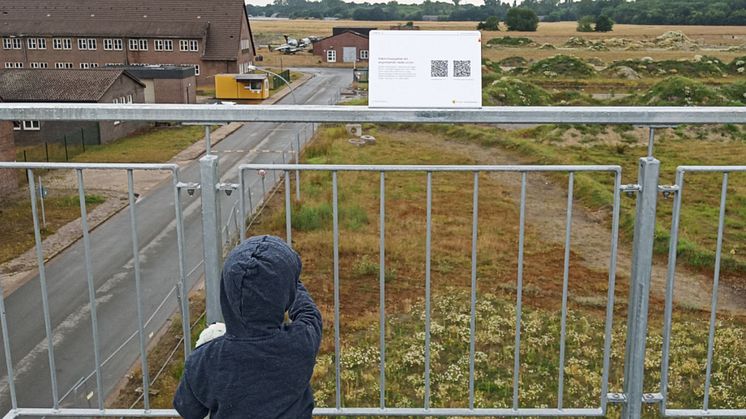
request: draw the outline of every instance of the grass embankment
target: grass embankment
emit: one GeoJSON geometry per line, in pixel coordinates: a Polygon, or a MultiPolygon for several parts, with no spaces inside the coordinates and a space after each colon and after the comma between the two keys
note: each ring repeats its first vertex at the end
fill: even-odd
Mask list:
{"type": "Polygon", "coordinates": [[[162,127],[150,129],[146,132],[122,138],[111,143],[97,146],[88,146],[85,152],[74,157],[73,161],[78,162],[112,163],[119,162],[146,163],[161,163],[166,162],[190,145],[204,137],[204,126],[177,126],[175,127],[162,127]]]}
{"type": "MultiPolygon", "coordinates": [[[[0,263],[6,262],[20,255],[33,247],[35,242],[30,200],[26,198],[20,199],[8,199],[0,202],[0,229],[5,237],[12,237],[13,240],[0,240],[0,263]]],[[[57,194],[53,192],[44,200],[47,227],[41,229],[42,238],[52,234],[61,227],[80,216],[80,208],[78,195],[57,194]]],[[[106,199],[98,195],[86,195],[86,201],[88,212],[106,199]]],[[[41,228],[42,219],[40,206],[37,202],[39,214],[39,223],[41,228]]]]}

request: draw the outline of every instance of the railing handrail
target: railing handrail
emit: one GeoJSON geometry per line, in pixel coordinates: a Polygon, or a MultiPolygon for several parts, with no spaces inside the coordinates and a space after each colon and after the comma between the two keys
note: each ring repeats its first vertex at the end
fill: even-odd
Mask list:
{"type": "Polygon", "coordinates": [[[556,171],[567,172],[621,172],[621,166],[617,165],[356,165],[300,164],[276,164],[263,163],[259,164],[244,164],[239,166],[239,170],[250,170],[255,169],[274,170],[331,171],[373,171],[416,172],[470,172],[491,171],[514,172],[552,172],[556,171]]]}
{"type": "Polygon", "coordinates": [[[0,103],[0,120],[138,121],[215,122],[304,122],[325,123],[332,122],[371,123],[375,122],[428,123],[549,124],[553,123],[572,124],[635,124],[653,126],[666,126],[684,124],[746,124],[746,107],[670,107],[600,106],[596,107],[580,106],[568,106],[486,107],[470,109],[387,109],[362,106],[272,105],[240,106],[230,105],[130,104],[32,103],[0,103]]]}

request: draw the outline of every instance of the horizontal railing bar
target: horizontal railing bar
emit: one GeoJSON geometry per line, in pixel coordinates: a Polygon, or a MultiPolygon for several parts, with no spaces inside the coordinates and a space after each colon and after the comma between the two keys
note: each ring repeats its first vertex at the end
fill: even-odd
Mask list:
{"type": "Polygon", "coordinates": [[[463,172],[486,171],[515,172],[566,172],[570,171],[577,172],[621,172],[621,166],[615,165],[470,165],[362,165],[334,165],[312,164],[246,164],[239,166],[239,170],[290,170],[313,171],[364,171],[405,172],[409,171],[426,172],[463,172]]]}
{"type": "Polygon", "coordinates": [[[132,170],[164,170],[173,171],[177,169],[179,165],[173,164],[157,164],[135,163],[65,163],[43,162],[0,162],[0,169],[84,169],[103,169],[132,170]]]}
{"type": "Polygon", "coordinates": [[[676,171],[683,172],[746,172],[746,166],[742,165],[738,165],[734,166],[679,166],[676,171]]]}
{"type": "Polygon", "coordinates": [[[243,106],[225,105],[137,104],[8,103],[1,103],[0,108],[0,120],[107,120],[201,122],[338,122],[363,123],[367,122],[478,123],[548,124],[559,123],[620,124],[655,125],[746,123],[746,107],[560,107],[556,106],[536,107],[487,107],[472,109],[385,109],[362,106],[270,105],[243,106]]]}
{"type": "Polygon", "coordinates": [[[746,417],[746,409],[710,409],[706,410],[698,409],[666,409],[664,413],[664,417],[746,417]]]}
{"type": "MultiPolygon", "coordinates": [[[[596,408],[573,408],[565,409],[543,408],[530,408],[514,410],[509,408],[485,408],[479,409],[457,408],[388,408],[384,409],[376,408],[317,408],[312,412],[316,416],[410,416],[414,415],[441,416],[512,416],[517,417],[540,416],[603,416],[603,410],[596,408]]],[[[47,409],[43,408],[20,408],[13,412],[15,417],[24,417],[29,416],[38,417],[42,416],[91,417],[180,417],[175,409],[153,409],[149,410],[137,409],[110,409],[100,410],[96,409],[76,408],[47,409]]]]}

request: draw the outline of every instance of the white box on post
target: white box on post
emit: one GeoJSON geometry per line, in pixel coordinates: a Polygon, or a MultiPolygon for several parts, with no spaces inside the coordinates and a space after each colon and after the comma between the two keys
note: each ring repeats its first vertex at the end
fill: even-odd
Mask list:
{"type": "Polygon", "coordinates": [[[481,33],[477,31],[410,31],[390,30],[390,31],[370,31],[369,82],[369,106],[391,108],[478,108],[482,106],[481,80],[481,33]]]}

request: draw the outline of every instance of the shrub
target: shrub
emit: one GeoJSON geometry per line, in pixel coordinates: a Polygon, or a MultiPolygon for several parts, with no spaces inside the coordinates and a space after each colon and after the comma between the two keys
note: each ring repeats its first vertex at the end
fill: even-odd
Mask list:
{"type": "Polygon", "coordinates": [[[525,8],[511,8],[508,12],[505,21],[509,31],[536,31],[538,26],[539,20],[536,14],[533,10],[525,8]]]}
{"type": "Polygon", "coordinates": [[[740,81],[730,85],[723,86],[721,89],[722,92],[728,99],[739,102],[746,105],[746,81],[740,81]]]}
{"type": "Polygon", "coordinates": [[[552,99],[550,94],[545,90],[540,87],[528,82],[519,79],[508,77],[503,77],[483,89],[483,100],[486,105],[499,106],[526,106],[547,105],[551,103],[552,99]]]}
{"type": "Polygon", "coordinates": [[[558,55],[538,61],[529,68],[529,73],[536,75],[547,77],[576,77],[574,78],[590,77],[596,74],[596,70],[594,68],[577,57],[564,55],[558,55]]]}
{"type": "Polygon", "coordinates": [[[480,22],[477,26],[477,30],[498,31],[499,31],[499,19],[495,16],[489,16],[484,22],[480,22]]]}
{"type": "Polygon", "coordinates": [[[523,37],[514,37],[507,36],[503,37],[493,38],[487,41],[487,45],[512,46],[518,47],[523,46],[531,45],[535,42],[529,38],[523,37]]]}
{"type": "Polygon", "coordinates": [[[648,93],[641,98],[642,105],[667,106],[724,106],[732,103],[724,95],[700,82],[679,76],[667,78],[653,86],[648,93]]]}
{"type": "Polygon", "coordinates": [[[578,20],[577,25],[576,31],[579,32],[592,32],[593,30],[594,18],[591,16],[584,16],[578,20]]]}
{"type": "Polygon", "coordinates": [[[614,23],[608,16],[602,14],[596,19],[595,26],[595,32],[608,32],[612,31],[614,23]]]}

